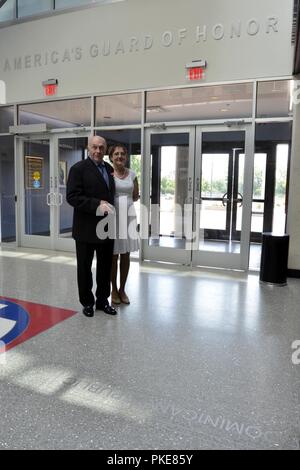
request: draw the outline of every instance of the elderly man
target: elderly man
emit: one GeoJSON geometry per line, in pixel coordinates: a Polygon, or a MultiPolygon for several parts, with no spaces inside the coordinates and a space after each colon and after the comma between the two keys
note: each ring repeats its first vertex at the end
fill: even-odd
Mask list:
{"type": "Polygon", "coordinates": [[[108,213],[113,212],[114,195],[115,191],[114,179],[111,174],[113,170],[111,166],[103,161],[107,146],[105,139],[99,136],[89,136],[88,145],[89,157],[73,165],[70,170],[67,185],[67,201],[74,209],[73,226],[72,235],[76,243],[77,267],[77,275],[79,294],[79,299],[83,307],[83,314],[91,318],[94,314],[94,304],[96,304],[96,310],[101,310],[108,314],[114,315],[118,312],[109,305],[108,298],[110,294],[110,280],[114,240],[107,238],[101,239],[97,236],[96,229],[98,223],[108,213]],[[97,256],[96,279],[96,303],[92,290],[93,285],[92,264],[95,250],[97,256]]]}

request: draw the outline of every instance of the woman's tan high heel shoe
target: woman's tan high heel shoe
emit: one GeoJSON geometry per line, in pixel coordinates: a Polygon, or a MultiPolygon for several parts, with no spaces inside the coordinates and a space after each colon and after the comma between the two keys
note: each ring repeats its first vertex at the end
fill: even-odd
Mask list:
{"type": "Polygon", "coordinates": [[[113,304],[118,305],[121,303],[121,300],[119,296],[118,292],[112,292],[111,295],[111,300],[113,304]]]}
{"type": "Polygon", "coordinates": [[[118,294],[120,301],[125,304],[130,304],[130,302],[128,297],[124,291],[124,293],[120,293],[120,292],[119,290],[118,294]]]}

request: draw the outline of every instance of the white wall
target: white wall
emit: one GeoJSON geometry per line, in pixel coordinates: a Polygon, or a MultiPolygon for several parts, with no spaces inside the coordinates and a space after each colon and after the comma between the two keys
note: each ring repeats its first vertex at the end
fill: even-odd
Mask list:
{"type": "Polygon", "coordinates": [[[11,26],[0,30],[0,78],[6,82],[7,102],[18,102],[43,99],[42,81],[51,78],[58,78],[59,84],[57,97],[125,90],[182,85],[186,84],[185,64],[201,58],[207,60],[208,66],[204,81],[208,83],[232,80],[290,75],[292,71],[293,50],[291,40],[293,0],[195,0],[128,0],[124,2],[108,4],[11,26]]]}

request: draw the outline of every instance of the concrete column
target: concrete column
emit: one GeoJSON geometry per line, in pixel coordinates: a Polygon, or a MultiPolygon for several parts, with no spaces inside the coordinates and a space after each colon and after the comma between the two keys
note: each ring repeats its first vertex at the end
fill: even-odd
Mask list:
{"type": "MultiPolygon", "coordinates": [[[[289,192],[288,212],[287,221],[287,232],[290,236],[288,268],[291,269],[300,270],[300,104],[294,104],[294,114],[292,140],[291,161],[290,171],[289,192]]],[[[300,79],[300,77],[295,79],[300,79]]]]}

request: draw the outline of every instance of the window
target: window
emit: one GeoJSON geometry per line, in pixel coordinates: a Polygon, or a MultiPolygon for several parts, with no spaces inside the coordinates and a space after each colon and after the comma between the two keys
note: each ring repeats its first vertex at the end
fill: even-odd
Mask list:
{"type": "Polygon", "coordinates": [[[0,218],[1,216],[0,225],[0,241],[4,242],[15,241],[16,236],[15,217],[15,189],[14,156],[14,136],[0,136],[0,186],[1,190],[0,195],[0,218]]]}
{"type": "Polygon", "coordinates": [[[257,117],[261,118],[266,117],[287,117],[292,115],[292,105],[291,98],[292,88],[293,81],[289,80],[278,80],[276,81],[270,81],[262,82],[258,83],[257,100],[257,117]]]}
{"type": "Polygon", "coordinates": [[[209,119],[221,119],[245,117],[250,117],[252,114],[252,83],[240,83],[238,84],[207,86],[195,88],[174,89],[168,90],[149,92],[147,93],[146,122],[178,121],[209,119]]]}
{"type": "Polygon", "coordinates": [[[0,107],[0,133],[5,133],[9,132],[9,126],[12,126],[14,123],[14,110],[13,106],[10,106],[6,107],[0,107]]]}
{"type": "Polygon", "coordinates": [[[0,9],[0,22],[12,20],[15,18],[15,0],[7,0],[4,4],[0,9]]]}
{"type": "Polygon", "coordinates": [[[132,93],[130,94],[96,97],[96,126],[124,125],[141,124],[141,93],[132,93]]]}
{"type": "Polygon", "coordinates": [[[78,99],[57,101],[23,105],[19,106],[19,124],[29,124],[46,123],[51,128],[70,128],[87,126],[91,126],[91,102],[90,98],[82,98],[78,99]]]}
{"type": "MultiPolygon", "coordinates": [[[[52,13],[54,8],[60,10],[88,5],[92,5],[104,3],[109,3],[109,0],[36,0],[6,0],[0,8],[0,23],[7,21],[25,18],[31,16],[52,13]]],[[[111,0],[111,2],[121,1],[125,0],[111,0]]]]}
{"type": "Polygon", "coordinates": [[[52,10],[53,6],[53,1],[51,0],[39,0],[38,2],[35,0],[18,0],[17,5],[17,16],[20,18],[46,12],[52,10]]]}
{"type": "MultiPolygon", "coordinates": [[[[97,134],[105,139],[107,143],[107,148],[109,151],[109,147],[118,143],[123,144],[127,148],[128,154],[128,167],[135,171],[139,185],[140,193],[141,191],[141,129],[121,129],[119,130],[105,130],[97,131],[97,134]]],[[[139,228],[140,222],[140,200],[135,202],[135,209],[137,217],[137,223],[139,228]]],[[[138,253],[131,253],[131,257],[136,258],[138,257],[138,253]]],[[[108,153],[104,158],[104,160],[110,163],[109,160],[108,153]]]]}
{"type": "Polygon", "coordinates": [[[251,231],[250,259],[249,266],[255,269],[259,269],[261,254],[261,250],[262,232],[268,232],[283,233],[285,230],[287,205],[288,162],[291,143],[292,129],[292,122],[277,122],[275,123],[262,123],[256,124],[255,135],[255,152],[253,182],[252,212],[251,231]]]}
{"type": "Polygon", "coordinates": [[[95,3],[95,0],[55,0],[55,9],[66,8],[71,8],[71,7],[83,5],[88,4],[95,3]]]}

